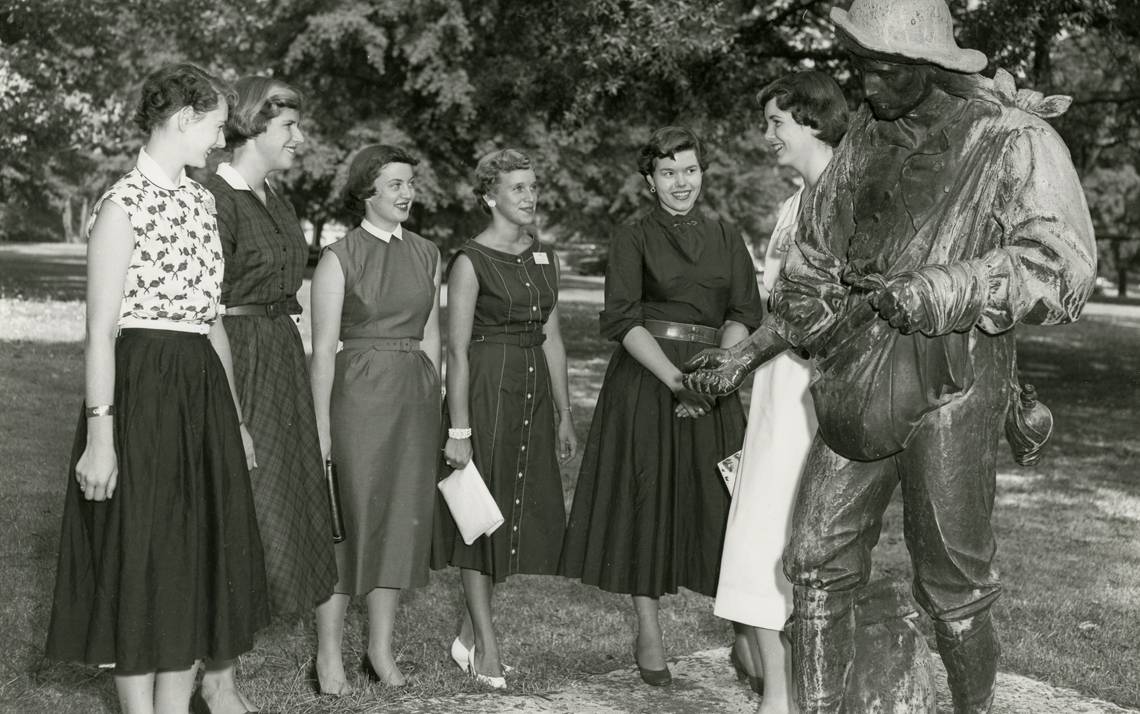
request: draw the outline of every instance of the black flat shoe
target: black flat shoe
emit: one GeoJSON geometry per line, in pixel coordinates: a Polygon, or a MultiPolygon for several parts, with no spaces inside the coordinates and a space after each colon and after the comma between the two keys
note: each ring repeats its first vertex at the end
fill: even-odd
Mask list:
{"type": "Polygon", "coordinates": [[[751,690],[762,697],[764,689],[764,682],[762,676],[749,674],[738,654],[735,647],[730,647],[730,661],[736,673],[738,681],[747,681],[751,690]]]}

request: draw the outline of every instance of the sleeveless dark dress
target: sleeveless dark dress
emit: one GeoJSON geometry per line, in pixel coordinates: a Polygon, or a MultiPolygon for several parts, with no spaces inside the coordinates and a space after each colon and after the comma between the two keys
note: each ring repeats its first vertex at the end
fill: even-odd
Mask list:
{"type": "MultiPolygon", "coordinates": [[[[730,497],[715,464],[741,448],[745,429],[744,414],[737,394],[716,400],[714,408],[705,417],[680,419],[674,415],[675,397],[667,387],[619,345],[626,332],[650,319],[720,327],[729,319],[754,329],[760,321],[762,309],[751,258],[739,234],[726,224],[696,212],[675,217],[658,208],[641,219],[618,230],[611,241],[606,280],[606,304],[600,320],[602,334],[620,343],[612,355],[598,398],[575,491],[562,560],[561,573],[612,592],[649,596],[675,593],[680,586],[709,596],[715,593],[730,497]]],[[[661,349],[674,364],[680,365],[707,345],[659,338],[661,349]]]]}
{"type": "Polygon", "coordinates": [[[515,573],[556,574],[565,525],[565,509],[556,446],[555,413],[548,367],[542,348],[544,324],[557,303],[559,273],[556,255],[536,242],[518,256],[469,241],[459,251],[472,261],[479,284],[469,353],[469,403],[474,461],[503,514],[504,522],[492,535],[478,538],[470,547],[464,544],[445,505],[440,497],[433,555],[433,567],[453,566],[477,570],[491,576],[496,583],[515,573]]]}
{"type": "Polygon", "coordinates": [[[337,257],[345,278],[340,334],[344,347],[337,355],[330,407],[332,457],[337,465],[346,539],[335,546],[338,576],[335,592],[361,596],[376,587],[408,588],[427,584],[435,487],[439,456],[441,395],[439,374],[420,346],[426,322],[435,303],[434,278],[440,255],[435,244],[409,231],[387,242],[358,227],[327,249],[337,257]]]}

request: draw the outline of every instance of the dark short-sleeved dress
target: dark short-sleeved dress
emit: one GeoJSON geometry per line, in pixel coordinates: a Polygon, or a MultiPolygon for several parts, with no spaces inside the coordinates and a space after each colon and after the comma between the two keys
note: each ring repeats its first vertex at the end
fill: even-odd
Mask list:
{"type": "Polygon", "coordinates": [[[435,244],[409,231],[385,240],[360,226],[326,249],[337,257],[345,279],[340,331],[343,348],[337,353],[330,408],[332,458],[337,465],[346,536],[335,548],[338,572],[337,593],[363,595],[377,587],[402,588],[423,586],[428,578],[436,478],[440,453],[441,397],[439,373],[421,348],[425,325],[436,302],[435,278],[440,254],[435,244]]]}
{"type": "Polygon", "coordinates": [[[323,468],[303,343],[293,316],[302,313],[297,299],[309,251],[293,209],[289,202],[267,185],[265,204],[226,163],[205,184],[215,197],[219,230],[226,267],[221,299],[226,306],[268,305],[270,314],[228,316],[224,318],[233,358],[234,376],[245,422],[253,439],[258,466],[251,471],[251,485],[264,549],[271,606],[276,613],[287,614],[310,609],[331,596],[336,575],[329,511],[323,483],[323,468]]]}
{"type": "MultiPolygon", "coordinates": [[[[715,464],[741,448],[745,429],[744,413],[737,395],[718,399],[710,413],[697,419],[675,417],[672,391],[619,345],[610,359],[585,447],[562,556],[562,573],[613,592],[650,596],[675,593],[680,586],[709,596],[715,593],[730,497],[715,464]]],[[[698,212],[676,217],[658,207],[642,218],[617,230],[611,241],[605,288],[605,308],[600,317],[601,334],[619,342],[629,330],[649,319],[720,327],[729,319],[753,329],[759,324],[762,309],[751,259],[739,233],[729,225],[698,212]]],[[[666,356],[678,366],[706,346],[699,343],[657,339],[666,356]]]]}
{"type": "Polygon", "coordinates": [[[556,255],[536,242],[518,255],[496,250],[469,239],[459,251],[471,260],[479,285],[469,352],[469,406],[474,461],[504,516],[504,522],[492,535],[481,537],[467,547],[440,498],[433,558],[434,567],[454,566],[481,571],[498,583],[515,573],[556,574],[566,518],[556,446],[555,413],[549,372],[542,346],[544,339],[543,326],[557,303],[559,272],[556,255]]]}

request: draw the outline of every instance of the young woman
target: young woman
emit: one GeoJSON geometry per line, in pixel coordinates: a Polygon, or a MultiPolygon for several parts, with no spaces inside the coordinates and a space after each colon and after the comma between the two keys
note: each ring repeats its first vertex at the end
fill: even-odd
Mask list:
{"type": "Polygon", "coordinates": [[[315,670],[321,693],[342,694],[348,691],[342,658],[344,617],[351,596],[366,596],[369,626],[367,653],[361,668],[372,679],[394,687],[406,684],[391,647],[400,590],[427,584],[441,420],[439,304],[440,256],[435,244],[403,227],[415,198],[415,158],[400,148],[373,144],[357,152],[349,166],[345,192],[364,209],[362,223],[326,250],[315,271],[312,287],[313,354],[311,372],[321,452],[337,465],[346,536],[336,547],[338,579],[332,596],[317,609],[318,651],[315,670]]]}
{"type": "Polygon", "coordinates": [[[445,448],[446,465],[457,469],[473,459],[505,519],[496,531],[465,546],[448,514],[441,514],[434,554],[437,568],[447,564],[460,567],[468,612],[450,649],[453,660],[484,685],[499,689],[507,687],[492,621],[492,587],[515,573],[555,574],[566,521],[559,462],[569,460],[577,449],[570,406],[565,352],[558,320],[559,265],[554,252],[544,249],[531,234],[538,198],[537,180],[530,159],[519,151],[504,148],[482,157],[475,170],[478,205],[492,218],[487,228],[460,248],[449,269],[447,404],[451,423],[445,448]]]}
{"type": "MultiPolygon", "coordinates": [[[[764,690],[758,714],[784,714],[797,711],[790,692],[790,665],[781,635],[792,608],[792,587],[783,574],[782,553],[789,537],[791,514],[802,468],[817,426],[809,388],[811,363],[787,351],[756,371],[744,446],[729,516],[714,613],[746,626],[751,656],[738,659],[749,677],[763,676],[764,690]]],[[[790,74],[763,88],[757,97],[767,124],[766,137],[779,165],[794,169],[804,186],[783,204],[765,255],[764,290],[770,292],[778,277],[782,260],[792,243],[803,192],[811,190],[829,162],[846,129],[848,110],[842,91],[831,77],[817,70],[790,74]]]]}
{"type": "MultiPolygon", "coordinates": [[[[301,286],[309,251],[292,205],[265,180],[270,174],[290,168],[304,137],[300,129],[302,99],[296,90],[277,79],[247,76],[236,83],[237,100],[225,127],[226,143],[234,149],[231,163],[222,163],[204,185],[213,193],[226,270],[222,288],[224,320],[233,355],[235,379],[243,413],[260,461],[251,474],[252,490],[264,549],[272,612],[283,616],[309,610],[330,597],[336,574],[320,451],[303,344],[294,317],[302,311],[296,295],[301,286]]],[[[253,708],[236,689],[232,661],[207,662],[200,692],[211,714],[236,714],[253,708]]]]}
{"type": "Polygon", "coordinates": [[[185,714],[190,699],[196,660],[233,658],[252,647],[254,631],[268,621],[265,575],[247,468],[255,466],[253,442],[243,422],[233,381],[229,344],[218,310],[224,266],[211,193],[185,176],[184,166],[204,166],[211,150],[224,146],[228,87],[196,67],[182,64],[163,67],[145,79],[135,121],[148,136],[135,168],[114,184],[97,204],[88,246],[86,401],[76,438],[65,504],[59,563],[47,648],[48,656],[114,667],[119,701],[126,714],[185,714]]]}
{"type": "Polygon", "coordinates": [[[717,462],[738,450],[744,435],[744,414],[738,398],[707,399],[682,387],[680,365],[704,346],[730,345],[746,336],[761,320],[761,305],[749,253],[737,229],[697,210],[706,164],[700,140],[690,129],[667,126],[655,132],[639,154],[638,168],[657,204],[648,214],[616,231],[611,240],[600,326],[603,335],[620,343],[610,361],[598,399],[580,471],[563,554],[563,573],[612,592],[631,594],[639,625],[634,654],[643,681],[656,687],[671,682],[658,616],[659,598],[682,587],[707,595],[714,595],[730,497],[717,470],[717,462]]]}

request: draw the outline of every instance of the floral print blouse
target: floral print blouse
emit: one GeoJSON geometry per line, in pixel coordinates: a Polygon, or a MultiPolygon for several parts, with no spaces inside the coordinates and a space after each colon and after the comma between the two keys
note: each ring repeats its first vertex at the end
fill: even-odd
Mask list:
{"type": "Polygon", "coordinates": [[[202,331],[217,318],[224,268],[224,262],[217,225],[214,199],[209,190],[183,175],[175,185],[142,149],[135,168],[117,181],[103,196],[94,208],[93,217],[98,214],[103,201],[112,200],[128,214],[134,238],[134,250],[125,280],[119,322],[120,327],[174,327],[168,323],[185,323],[186,328],[201,327],[202,331]]]}

